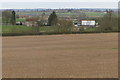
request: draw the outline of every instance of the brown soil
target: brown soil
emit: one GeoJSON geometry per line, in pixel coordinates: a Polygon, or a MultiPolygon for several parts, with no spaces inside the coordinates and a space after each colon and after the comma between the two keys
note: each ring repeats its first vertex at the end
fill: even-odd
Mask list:
{"type": "Polygon", "coordinates": [[[118,34],[116,33],[101,33],[99,34],[79,34],[59,35],[53,35],[35,36],[7,37],[3,37],[3,70],[3,78],[117,78],[118,76],[118,34]]]}

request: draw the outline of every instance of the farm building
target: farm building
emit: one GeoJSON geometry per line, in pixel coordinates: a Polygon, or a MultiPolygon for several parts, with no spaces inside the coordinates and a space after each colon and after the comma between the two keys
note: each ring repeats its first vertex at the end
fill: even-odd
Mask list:
{"type": "Polygon", "coordinates": [[[96,25],[96,21],[94,20],[81,20],[81,25],[84,26],[95,26],[96,25]]]}
{"type": "Polygon", "coordinates": [[[75,23],[74,21],[74,26],[79,27],[83,26],[84,27],[96,27],[97,24],[95,20],[80,20],[80,21],[75,23]]]}

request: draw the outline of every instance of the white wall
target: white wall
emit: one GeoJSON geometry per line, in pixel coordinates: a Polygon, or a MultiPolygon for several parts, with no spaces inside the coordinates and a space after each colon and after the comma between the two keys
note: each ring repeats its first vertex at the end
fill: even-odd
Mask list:
{"type": "Polygon", "coordinates": [[[84,21],[86,20],[82,21],[82,25],[83,25],[87,26],[85,25],[95,26],[95,21],[94,20],[92,21],[88,21],[90,20],[86,21],[88,20],[84,21]]]}

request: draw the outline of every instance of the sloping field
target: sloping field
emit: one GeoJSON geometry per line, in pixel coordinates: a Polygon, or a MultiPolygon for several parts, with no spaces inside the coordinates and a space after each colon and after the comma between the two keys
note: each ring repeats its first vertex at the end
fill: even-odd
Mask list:
{"type": "Polygon", "coordinates": [[[100,33],[98,34],[79,34],[59,35],[51,35],[35,36],[7,37],[3,37],[3,78],[117,78],[118,76],[118,45],[117,47],[118,41],[118,34],[116,33],[100,33]]]}

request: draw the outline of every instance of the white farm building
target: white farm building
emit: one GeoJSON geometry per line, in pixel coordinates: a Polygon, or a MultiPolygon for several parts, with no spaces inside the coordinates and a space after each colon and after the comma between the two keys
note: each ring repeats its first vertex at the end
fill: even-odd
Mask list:
{"type": "Polygon", "coordinates": [[[96,25],[96,21],[94,20],[81,20],[81,25],[84,26],[95,26],[96,25]]]}

